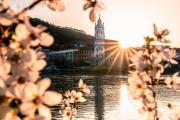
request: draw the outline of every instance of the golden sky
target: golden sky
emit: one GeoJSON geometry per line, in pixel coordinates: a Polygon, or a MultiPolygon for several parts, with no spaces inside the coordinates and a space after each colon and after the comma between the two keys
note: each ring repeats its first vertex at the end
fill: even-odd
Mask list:
{"type": "MultiPolygon", "coordinates": [[[[139,45],[143,43],[143,37],[148,35],[152,35],[152,24],[155,23],[162,28],[166,28],[166,27],[170,30],[170,34],[168,38],[172,40],[173,44],[180,47],[180,0],[101,0],[106,6],[104,10],[100,13],[102,18],[105,24],[105,30],[106,38],[119,40],[123,44],[127,44],[133,46],[139,45]]],[[[63,26],[67,26],[83,30],[87,33],[94,35],[94,23],[91,23],[88,18],[88,11],[82,11],[82,7],[84,3],[84,0],[63,0],[66,6],[66,10],[63,12],[53,12],[45,7],[39,7],[34,9],[30,14],[34,17],[38,17],[50,22],[56,25],[63,26]]],[[[16,8],[20,8],[25,5],[27,5],[30,0],[10,0],[12,5],[16,8]],[[22,2],[18,4],[18,1],[22,2]]]]}

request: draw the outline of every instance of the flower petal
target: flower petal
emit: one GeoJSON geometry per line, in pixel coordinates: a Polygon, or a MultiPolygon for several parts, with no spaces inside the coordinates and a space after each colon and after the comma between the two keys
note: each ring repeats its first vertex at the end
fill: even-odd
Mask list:
{"type": "Polygon", "coordinates": [[[92,9],[89,14],[89,19],[93,22],[97,21],[96,20],[96,13],[95,9],[92,9]]]}
{"type": "Polygon", "coordinates": [[[8,26],[12,25],[13,21],[12,19],[8,18],[8,15],[2,15],[1,13],[0,18],[0,24],[4,26],[8,26]]]}
{"type": "Polygon", "coordinates": [[[39,96],[42,96],[46,89],[47,90],[48,89],[51,83],[51,80],[49,78],[45,78],[43,79],[37,83],[38,91],[39,96]]]}
{"type": "Polygon", "coordinates": [[[84,84],[82,79],[80,79],[79,82],[79,88],[81,88],[84,84]]]}
{"type": "Polygon", "coordinates": [[[86,1],[88,2],[84,4],[83,9],[84,10],[86,10],[90,8],[91,6],[92,8],[92,3],[88,1],[86,1]]]}
{"type": "Polygon", "coordinates": [[[41,34],[39,40],[40,38],[40,45],[47,47],[48,47],[53,44],[54,40],[54,39],[50,34],[46,33],[43,33],[41,34]]]}
{"type": "Polygon", "coordinates": [[[30,82],[26,84],[25,83],[24,88],[22,92],[21,99],[24,101],[30,101],[37,97],[38,94],[37,91],[38,93],[37,86],[33,83],[30,82]]]}
{"type": "Polygon", "coordinates": [[[37,60],[34,65],[33,68],[34,66],[35,70],[39,71],[43,69],[46,65],[46,61],[42,59],[43,60],[37,60]]]}
{"type": "Polygon", "coordinates": [[[49,2],[47,6],[52,10],[56,10],[63,11],[65,10],[65,7],[62,1],[58,0],[53,0],[49,1],[49,2]]]}
{"type": "Polygon", "coordinates": [[[30,34],[30,33],[25,25],[26,24],[18,24],[15,30],[15,33],[16,35],[12,37],[16,40],[19,41],[26,39],[30,34]]]}
{"type": "Polygon", "coordinates": [[[52,118],[51,113],[49,109],[49,108],[43,105],[39,105],[38,107],[38,111],[39,115],[45,118],[44,120],[51,120],[51,116],[52,118]]]}
{"type": "Polygon", "coordinates": [[[20,106],[20,111],[25,115],[33,115],[34,114],[37,107],[36,107],[34,103],[30,102],[25,102],[26,103],[22,103],[20,106]]]}
{"type": "Polygon", "coordinates": [[[43,97],[43,101],[46,105],[53,106],[61,103],[63,98],[61,94],[53,91],[49,91],[45,92],[43,97]]]}

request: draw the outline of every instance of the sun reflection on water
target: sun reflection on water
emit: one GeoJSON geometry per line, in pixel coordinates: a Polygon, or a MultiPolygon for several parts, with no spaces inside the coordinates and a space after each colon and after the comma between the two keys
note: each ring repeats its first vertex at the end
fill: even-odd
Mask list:
{"type": "Polygon", "coordinates": [[[120,112],[124,114],[128,112],[128,107],[129,109],[128,104],[128,100],[129,102],[128,97],[128,89],[127,85],[121,85],[120,92],[120,97],[121,95],[120,100],[120,112]]]}

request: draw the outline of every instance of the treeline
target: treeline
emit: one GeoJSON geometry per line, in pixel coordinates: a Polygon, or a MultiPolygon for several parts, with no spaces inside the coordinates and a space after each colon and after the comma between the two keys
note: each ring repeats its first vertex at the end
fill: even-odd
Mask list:
{"type": "Polygon", "coordinates": [[[46,27],[47,27],[46,33],[47,32],[48,32],[54,37],[55,41],[54,44],[48,49],[55,50],[61,50],[69,48],[73,48],[74,43],[75,44],[79,42],[77,41],[90,40],[94,40],[94,37],[85,33],[84,31],[79,30],[71,28],[58,26],[51,24],[45,21],[41,20],[37,18],[31,18],[30,21],[34,26],[38,25],[42,25],[46,27]]]}

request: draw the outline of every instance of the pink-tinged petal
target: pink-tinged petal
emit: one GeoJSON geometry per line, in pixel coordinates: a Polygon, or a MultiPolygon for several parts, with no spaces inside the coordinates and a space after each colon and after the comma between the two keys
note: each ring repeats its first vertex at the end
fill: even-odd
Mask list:
{"type": "Polygon", "coordinates": [[[167,77],[164,82],[168,85],[169,85],[172,80],[172,78],[168,77],[167,77]]]}
{"type": "Polygon", "coordinates": [[[20,106],[20,111],[25,115],[34,115],[35,111],[37,108],[37,107],[34,103],[30,102],[24,102],[26,103],[22,103],[20,106]]]}
{"type": "Polygon", "coordinates": [[[22,95],[23,87],[22,85],[17,85],[15,86],[10,88],[11,93],[16,97],[20,99],[22,95]]]}
{"type": "Polygon", "coordinates": [[[53,91],[49,91],[45,92],[43,97],[43,101],[46,105],[53,106],[61,103],[63,98],[61,94],[53,91]]]}
{"type": "Polygon", "coordinates": [[[87,89],[83,89],[84,94],[85,93],[90,94],[91,90],[90,92],[90,89],[86,88],[87,89]]]}
{"type": "Polygon", "coordinates": [[[86,102],[86,99],[84,97],[80,97],[78,101],[81,102],[86,102]]]}
{"type": "Polygon", "coordinates": [[[170,63],[173,64],[177,64],[179,63],[175,60],[173,59],[170,59],[170,63]]]}
{"type": "Polygon", "coordinates": [[[89,95],[90,91],[87,86],[88,85],[84,84],[83,80],[81,79],[80,78],[79,85],[80,90],[84,92],[84,93],[88,93],[89,95]]]}
{"type": "Polygon", "coordinates": [[[174,73],[172,77],[174,78],[178,76],[179,72],[175,72],[177,73],[174,73]]]}
{"type": "Polygon", "coordinates": [[[145,108],[144,107],[140,107],[142,108],[138,109],[138,113],[143,114],[146,112],[145,108]]]}
{"type": "Polygon", "coordinates": [[[28,71],[26,76],[25,76],[28,81],[32,82],[36,82],[38,80],[39,76],[39,71],[34,70],[32,71],[28,71]]]}
{"type": "Polygon", "coordinates": [[[96,20],[96,13],[95,9],[92,9],[89,14],[89,19],[92,21],[90,22],[95,22],[96,20]]]}
{"type": "Polygon", "coordinates": [[[51,120],[51,116],[52,118],[51,114],[50,109],[47,107],[41,104],[41,105],[38,106],[38,110],[39,116],[41,116],[45,118],[44,120],[51,120]]]}
{"type": "Polygon", "coordinates": [[[82,92],[78,92],[77,91],[76,96],[82,97],[80,96],[83,96],[82,92]]]}
{"type": "Polygon", "coordinates": [[[35,64],[34,65],[35,70],[39,71],[43,69],[46,65],[46,61],[42,59],[43,60],[37,60],[35,64]]]}
{"type": "Polygon", "coordinates": [[[154,114],[151,112],[149,112],[147,118],[148,116],[147,120],[154,120],[154,114]]]}
{"type": "Polygon", "coordinates": [[[9,0],[2,0],[3,9],[4,7],[5,9],[9,7],[9,0]]]}
{"type": "Polygon", "coordinates": [[[84,4],[83,9],[84,10],[86,10],[92,7],[92,6],[91,2],[87,1],[88,2],[84,4]]]}
{"type": "Polygon", "coordinates": [[[0,88],[4,88],[6,86],[3,80],[0,78],[0,88]]]}
{"type": "Polygon", "coordinates": [[[176,84],[180,84],[180,77],[176,77],[174,81],[176,84]]]}
{"type": "Polygon", "coordinates": [[[9,46],[11,49],[15,49],[20,46],[19,42],[11,42],[9,46]]]}
{"type": "Polygon", "coordinates": [[[5,14],[3,15],[2,13],[0,16],[0,24],[4,26],[8,26],[12,25],[13,21],[11,18],[8,18],[9,16],[5,14]]]}
{"type": "Polygon", "coordinates": [[[30,42],[31,46],[33,46],[34,47],[39,45],[40,43],[41,42],[37,39],[35,40],[31,40],[30,42]]]}
{"type": "Polygon", "coordinates": [[[53,44],[54,40],[54,39],[50,34],[46,33],[43,32],[40,36],[39,40],[40,38],[40,45],[47,47],[48,47],[53,44]]]}
{"type": "Polygon", "coordinates": [[[82,79],[80,79],[79,82],[79,88],[83,87],[84,84],[82,79]]]}
{"type": "Polygon", "coordinates": [[[42,96],[44,93],[49,87],[51,83],[51,80],[49,78],[45,78],[41,80],[37,83],[38,91],[39,96],[42,96]]]}
{"type": "Polygon", "coordinates": [[[5,91],[5,96],[12,98],[14,98],[15,97],[11,91],[10,88],[6,88],[5,91]]]}
{"type": "Polygon", "coordinates": [[[21,99],[24,101],[30,101],[36,98],[38,94],[37,86],[33,83],[29,82],[30,83],[26,83],[26,85],[25,85],[23,90],[22,93],[21,99]]]}
{"type": "Polygon", "coordinates": [[[53,0],[49,1],[49,4],[47,5],[51,10],[55,10],[64,11],[65,9],[65,7],[62,1],[60,0],[53,0]]]}
{"type": "Polygon", "coordinates": [[[17,35],[13,36],[14,39],[18,41],[21,41],[27,38],[30,34],[30,33],[25,25],[26,24],[18,24],[15,30],[15,34],[17,35]]]}

